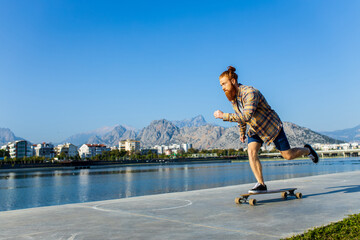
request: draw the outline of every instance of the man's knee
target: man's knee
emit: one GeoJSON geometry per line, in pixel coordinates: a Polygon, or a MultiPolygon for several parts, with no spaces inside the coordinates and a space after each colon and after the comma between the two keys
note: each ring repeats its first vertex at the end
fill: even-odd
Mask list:
{"type": "Polygon", "coordinates": [[[248,151],[249,159],[251,160],[256,158],[258,154],[258,151],[254,148],[249,148],[248,151]]]}
{"type": "Polygon", "coordinates": [[[258,155],[259,150],[261,146],[261,144],[256,142],[252,142],[248,144],[248,152],[249,160],[256,160],[258,155]]]}

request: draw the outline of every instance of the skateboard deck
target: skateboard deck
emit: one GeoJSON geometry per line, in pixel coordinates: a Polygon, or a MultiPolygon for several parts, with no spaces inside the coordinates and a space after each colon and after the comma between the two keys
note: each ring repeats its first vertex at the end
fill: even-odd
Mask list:
{"type": "Polygon", "coordinates": [[[286,200],[288,196],[294,196],[298,199],[302,198],[302,193],[299,192],[295,193],[295,190],[297,190],[297,188],[285,188],[283,189],[279,189],[269,190],[266,192],[257,193],[253,193],[241,194],[240,197],[236,198],[235,199],[235,203],[240,204],[248,202],[249,204],[253,206],[256,205],[257,200],[253,198],[248,200],[249,197],[253,195],[269,194],[280,193],[281,193],[281,197],[286,200]]]}

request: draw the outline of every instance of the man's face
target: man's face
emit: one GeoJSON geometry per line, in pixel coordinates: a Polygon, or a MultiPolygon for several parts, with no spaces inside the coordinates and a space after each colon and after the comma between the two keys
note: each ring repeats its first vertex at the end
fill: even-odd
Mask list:
{"type": "Polygon", "coordinates": [[[235,99],[236,95],[236,90],[234,86],[228,78],[229,77],[223,76],[225,77],[220,78],[220,85],[221,85],[224,92],[229,101],[233,101],[235,99]]]}

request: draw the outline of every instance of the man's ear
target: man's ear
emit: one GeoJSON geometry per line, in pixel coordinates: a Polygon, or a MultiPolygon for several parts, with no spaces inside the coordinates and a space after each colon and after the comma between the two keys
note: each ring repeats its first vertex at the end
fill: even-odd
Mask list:
{"type": "Polygon", "coordinates": [[[231,81],[232,84],[235,85],[238,83],[236,81],[235,78],[232,78],[231,81]]]}

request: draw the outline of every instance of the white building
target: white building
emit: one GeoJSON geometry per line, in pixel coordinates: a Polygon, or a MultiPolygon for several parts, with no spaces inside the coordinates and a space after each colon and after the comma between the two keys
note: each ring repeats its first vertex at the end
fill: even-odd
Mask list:
{"type": "Polygon", "coordinates": [[[185,151],[183,152],[188,152],[188,150],[192,148],[192,144],[186,143],[182,144],[181,143],[181,148],[185,151]]]}
{"type": "Polygon", "coordinates": [[[163,145],[159,146],[161,145],[156,145],[152,148],[156,150],[157,150],[158,154],[164,154],[165,152],[168,148],[168,146],[163,145]]]}
{"type": "Polygon", "coordinates": [[[260,149],[263,151],[270,151],[274,149],[275,149],[275,145],[273,143],[269,144],[271,145],[263,144],[260,149]]]}
{"type": "Polygon", "coordinates": [[[19,140],[11,143],[8,145],[9,149],[10,157],[13,158],[18,158],[29,157],[33,156],[32,151],[31,144],[27,141],[23,140],[19,140]]]}
{"type": "Polygon", "coordinates": [[[347,150],[351,148],[349,147],[352,146],[348,143],[342,143],[344,144],[340,144],[340,145],[343,150],[347,150]]]}
{"type": "Polygon", "coordinates": [[[192,148],[192,144],[186,143],[182,144],[173,144],[168,146],[164,145],[156,145],[152,148],[157,150],[159,154],[165,154],[169,152],[166,150],[171,150],[172,153],[178,153],[179,150],[183,150],[184,152],[188,152],[189,149],[192,148]]]}
{"type": "Polygon", "coordinates": [[[119,150],[122,151],[120,150],[131,151],[139,151],[140,149],[140,141],[133,140],[131,139],[126,139],[128,140],[119,141],[119,150]]]}
{"type": "Polygon", "coordinates": [[[176,150],[177,148],[177,150],[181,149],[181,145],[179,144],[173,144],[168,146],[169,149],[173,149],[176,150]]]}
{"type": "Polygon", "coordinates": [[[43,143],[38,144],[34,147],[35,155],[41,157],[50,158],[54,158],[55,156],[54,144],[48,143],[43,142],[43,143]]]}
{"type": "Polygon", "coordinates": [[[315,143],[314,145],[313,143],[313,147],[315,150],[319,150],[322,149],[323,144],[319,143],[315,143]]]}
{"type": "Polygon", "coordinates": [[[357,143],[351,143],[333,144],[327,144],[315,143],[317,144],[313,144],[313,147],[318,150],[328,151],[333,150],[345,150],[354,149],[358,148],[359,144],[357,143]]]}
{"type": "Polygon", "coordinates": [[[63,153],[68,157],[73,157],[78,155],[79,154],[76,146],[70,143],[67,143],[59,145],[54,148],[56,155],[61,155],[59,154],[63,153]]]}
{"type": "Polygon", "coordinates": [[[359,148],[359,143],[355,142],[351,143],[349,144],[351,144],[351,148],[355,149],[358,148],[359,148]]]}
{"type": "Polygon", "coordinates": [[[111,152],[113,150],[118,150],[119,148],[117,146],[114,146],[110,147],[111,152]]]}
{"type": "Polygon", "coordinates": [[[106,147],[106,145],[100,144],[83,144],[79,149],[79,154],[81,158],[90,158],[99,154],[101,154],[105,151],[110,151],[110,148],[106,147]]]}
{"type": "Polygon", "coordinates": [[[7,150],[5,151],[9,150],[9,145],[12,143],[7,144],[2,146],[1,147],[0,149],[3,150],[7,150]]]}

